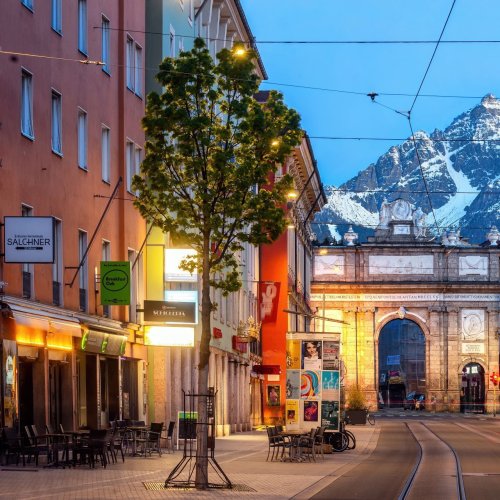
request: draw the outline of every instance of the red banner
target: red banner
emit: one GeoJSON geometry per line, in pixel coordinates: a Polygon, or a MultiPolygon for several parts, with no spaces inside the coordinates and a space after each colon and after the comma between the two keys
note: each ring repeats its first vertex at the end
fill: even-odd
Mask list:
{"type": "Polygon", "coordinates": [[[280,282],[269,282],[263,283],[259,283],[259,295],[260,317],[262,323],[276,322],[279,300],[280,282]]]}

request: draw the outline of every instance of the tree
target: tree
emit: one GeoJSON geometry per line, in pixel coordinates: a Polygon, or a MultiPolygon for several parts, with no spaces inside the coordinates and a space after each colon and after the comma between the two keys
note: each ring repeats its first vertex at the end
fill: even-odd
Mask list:
{"type": "MultiPolygon", "coordinates": [[[[217,305],[210,300],[210,286],[220,288],[224,296],[239,289],[241,284],[237,255],[245,241],[257,245],[273,242],[284,231],[286,223],[284,209],[287,191],[291,186],[291,177],[287,175],[275,183],[270,183],[270,176],[302,138],[299,115],[284,104],[282,96],[273,90],[263,104],[254,99],[259,83],[254,71],[256,53],[247,50],[244,56],[239,55],[241,51],[222,49],[215,64],[202,39],[196,39],[192,50],[162,61],[157,78],[163,89],[163,94],[152,93],[148,96],[145,116],[143,122],[147,138],[140,176],[134,176],[134,188],[139,192],[135,204],[147,221],[196,251],[196,257],[186,258],[181,265],[184,270],[197,271],[201,278],[201,335],[199,365],[198,394],[207,394],[209,350],[211,335],[211,313],[217,305]],[[224,278],[215,280],[216,273],[224,273],[224,278]]],[[[195,487],[204,489],[208,484],[207,439],[207,426],[198,426],[195,487]]],[[[198,406],[199,421],[206,421],[206,400],[200,398],[198,406]]]]}

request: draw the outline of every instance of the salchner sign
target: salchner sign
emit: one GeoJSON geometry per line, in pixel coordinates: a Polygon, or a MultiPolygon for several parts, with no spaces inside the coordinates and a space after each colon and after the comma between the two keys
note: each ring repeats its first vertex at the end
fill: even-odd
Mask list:
{"type": "Polygon", "coordinates": [[[100,270],[101,296],[101,305],[130,305],[130,261],[101,261],[100,270]]]}
{"type": "Polygon", "coordinates": [[[54,263],[54,220],[52,217],[18,216],[4,216],[5,235],[4,240],[4,254],[6,263],[54,263]]]}

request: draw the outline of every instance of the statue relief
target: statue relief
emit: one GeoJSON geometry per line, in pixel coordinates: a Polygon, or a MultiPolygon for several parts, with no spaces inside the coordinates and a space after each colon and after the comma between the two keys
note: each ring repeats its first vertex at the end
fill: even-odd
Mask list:
{"type": "Polygon", "coordinates": [[[483,340],[484,338],[484,310],[462,310],[462,340],[466,341],[483,340]]]}
{"type": "Polygon", "coordinates": [[[413,218],[412,216],[414,227],[414,234],[417,238],[425,236],[426,228],[425,223],[426,219],[426,215],[419,206],[413,213],[413,218]]]}

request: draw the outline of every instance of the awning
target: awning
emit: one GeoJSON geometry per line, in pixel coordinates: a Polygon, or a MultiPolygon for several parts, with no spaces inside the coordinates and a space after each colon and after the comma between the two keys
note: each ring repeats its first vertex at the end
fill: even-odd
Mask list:
{"type": "Polygon", "coordinates": [[[281,373],[281,369],[280,365],[253,365],[252,370],[254,373],[261,374],[271,374],[278,375],[281,373]]]}
{"type": "Polygon", "coordinates": [[[50,333],[68,335],[76,337],[81,337],[81,326],[78,320],[68,315],[62,313],[22,306],[6,302],[10,312],[11,316],[17,323],[31,328],[43,330],[50,333]]]}

